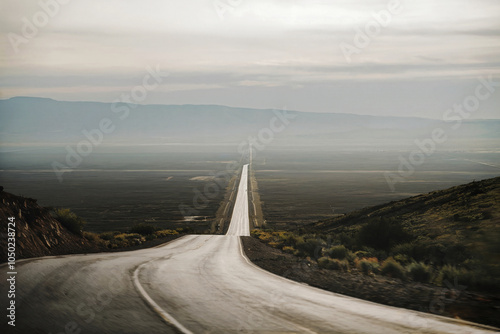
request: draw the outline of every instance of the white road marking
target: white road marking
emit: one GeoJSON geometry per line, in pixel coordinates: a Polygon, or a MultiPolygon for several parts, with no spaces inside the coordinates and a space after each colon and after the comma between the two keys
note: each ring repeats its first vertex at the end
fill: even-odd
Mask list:
{"type": "Polygon", "coordinates": [[[133,278],[134,284],[136,288],[143,298],[149,305],[163,320],[169,324],[174,326],[180,331],[184,334],[194,334],[186,328],[180,323],[172,316],[158,305],[149,295],[142,286],[139,280],[139,272],[141,268],[146,265],[150,262],[157,260],[155,259],[150,261],[149,261],[138,266],[134,272],[133,278]]]}

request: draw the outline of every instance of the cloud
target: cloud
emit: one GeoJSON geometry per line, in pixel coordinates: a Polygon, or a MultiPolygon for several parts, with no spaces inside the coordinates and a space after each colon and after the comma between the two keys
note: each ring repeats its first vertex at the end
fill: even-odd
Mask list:
{"type": "MultiPolygon", "coordinates": [[[[37,89],[44,94],[74,99],[109,100],[122,89],[132,86],[142,77],[145,67],[158,65],[171,76],[160,92],[175,92],[189,103],[203,99],[213,102],[210,93],[222,104],[236,91],[242,105],[257,103],[251,95],[259,93],[261,106],[266,108],[272,99],[265,97],[265,88],[282,96],[288,91],[297,105],[304,106],[309,102],[306,94],[295,94],[298,90],[316,96],[313,87],[321,92],[321,111],[329,103],[327,91],[332,85],[371,82],[404,82],[428,80],[442,84],[443,90],[450,80],[469,80],[485,74],[500,75],[500,2],[488,0],[401,1],[404,10],[391,18],[391,23],[370,40],[370,44],[352,56],[349,64],[339,46],[343,43],[353,44],[359,31],[363,32],[367,23],[374,20],[374,13],[387,10],[389,1],[340,0],[335,2],[323,0],[296,1],[260,0],[231,2],[233,7],[221,17],[212,0],[185,1],[171,0],[119,1],[73,0],[63,7],[36,36],[20,46],[20,52],[14,53],[5,34],[11,32],[21,34],[23,19],[30,19],[41,9],[38,1],[5,0],[1,4],[0,30],[5,36],[0,41],[0,88],[4,97],[15,95],[36,95],[37,89]],[[299,95],[303,102],[296,101],[299,95]]],[[[380,96],[392,96],[392,91],[380,91],[380,96]]]]}

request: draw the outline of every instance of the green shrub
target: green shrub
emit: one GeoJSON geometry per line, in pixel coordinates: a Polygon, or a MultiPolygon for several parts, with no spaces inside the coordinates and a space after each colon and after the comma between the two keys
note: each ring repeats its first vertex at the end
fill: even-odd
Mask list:
{"type": "Polygon", "coordinates": [[[371,258],[373,257],[381,260],[387,258],[387,253],[383,250],[377,250],[373,248],[369,247],[362,247],[361,251],[363,252],[361,257],[371,258]]]}
{"type": "Polygon", "coordinates": [[[261,230],[259,229],[252,229],[250,233],[252,237],[258,238],[261,232],[261,230]]]}
{"type": "Polygon", "coordinates": [[[354,252],[353,252],[349,250],[348,250],[345,260],[347,260],[349,262],[354,263],[357,258],[357,257],[354,252]]]}
{"type": "Polygon", "coordinates": [[[346,246],[347,248],[354,249],[356,245],[356,239],[351,235],[343,232],[338,235],[338,239],[341,244],[346,246]]]}
{"type": "Polygon", "coordinates": [[[334,270],[348,271],[349,269],[349,262],[345,260],[332,259],[330,264],[330,268],[334,270]]]}
{"type": "Polygon", "coordinates": [[[371,273],[375,273],[378,272],[379,264],[377,258],[362,258],[361,260],[357,260],[356,262],[356,266],[363,274],[368,275],[371,273]]]}
{"type": "Polygon", "coordinates": [[[310,238],[312,239],[307,239],[304,241],[300,240],[302,241],[297,242],[296,247],[299,252],[299,254],[303,256],[307,256],[316,257],[317,253],[321,250],[323,241],[319,239],[314,239],[310,238]]]}
{"type": "Polygon", "coordinates": [[[371,263],[367,261],[363,260],[359,262],[359,268],[363,273],[363,274],[367,275],[372,272],[372,263],[371,263]]]}
{"type": "Polygon", "coordinates": [[[435,282],[438,285],[442,286],[446,284],[447,281],[452,284],[456,281],[454,280],[460,281],[460,277],[464,273],[465,269],[459,269],[454,266],[450,265],[444,265],[440,270],[436,277],[435,282]]]}
{"type": "Polygon", "coordinates": [[[407,268],[408,273],[411,278],[415,281],[424,283],[428,283],[430,281],[431,277],[431,267],[421,262],[417,263],[415,262],[410,264],[407,268]]]}
{"type": "Polygon", "coordinates": [[[172,235],[177,235],[180,233],[176,230],[165,229],[167,230],[162,230],[154,232],[154,235],[159,238],[160,238],[172,235]]]}
{"type": "Polygon", "coordinates": [[[144,237],[137,233],[130,233],[132,234],[128,234],[125,236],[130,245],[138,245],[142,244],[143,241],[145,241],[145,237],[144,237]]]}
{"type": "Polygon", "coordinates": [[[383,263],[380,270],[382,275],[400,279],[403,280],[406,278],[405,275],[405,271],[403,267],[396,261],[392,258],[390,257],[383,263]]]}
{"type": "Polygon", "coordinates": [[[115,234],[114,239],[121,241],[127,240],[126,239],[127,234],[126,233],[122,233],[117,235],[116,236],[115,234]]]}
{"type": "Polygon", "coordinates": [[[124,236],[122,235],[117,235],[115,239],[111,240],[110,243],[110,244],[114,246],[111,248],[122,248],[127,247],[131,245],[129,240],[126,240],[124,236]]]}
{"type": "Polygon", "coordinates": [[[84,231],[83,232],[83,237],[91,242],[98,244],[104,243],[103,242],[103,240],[95,233],[84,231]]]}
{"type": "Polygon", "coordinates": [[[404,266],[410,265],[413,261],[409,256],[400,254],[396,254],[398,255],[393,256],[394,260],[396,260],[396,261],[404,266]]]}
{"type": "MultiPolygon", "coordinates": [[[[429,262],[438,265],[448,264],[450,259],[463,259],[462,254],[456,256],[451,253],[456,249],[452,247],[448,250],[449,246],[444,245],[440,242],[428,239],[425,239],[397,245],[392,248],[391,253],[405,255],[419,262],[429,262]]],[[[450,262],[454,264],[457,262],[450,262]]]]}
{"type": "Polygon", "coordinates": [[[287,253],[293,254],[296,250],[295,251],[294,247],[290,246],[284,246],[282,250],[287,253]]]}
{"type": "Polygon", "coordinates": [[[414,257],[415,256],[414,252],[415,244],[414,242],[409,242],[411,243],[407,243],[399,244],[395,246],[391,249],[391,253],[397,255],[405,255],[410,257],[414,257]]]}
{"type": "Polygon", "coordinates": [[[281,245],[281,243],[280,242],[272,241],[268,243],[268,245],[274,248],[282,248],[280,247],[281,245]]]}
{"type": "Polygon", "coordinates": [[[198,233],[197,230],[196,231],[193,227],[189,226],[186,226],[188,227],[177,228],[176,230],[180,233],[198,233]]]}
{"type": "Polygon", "coordinates": [[[333,259],[326,257],[322,257],[318,259],[318,265],[322,268],[334,270],[347,271],[349,270],[349,264],[347,261],[343,260],[333,259]]]}
{"type": "Polygon", "coordinates": [[[110,240],[114,239],[114,236],[120,234],[120,232],[116,231],[112,231],[114,232],[104,232],[99,234],[99,237],[103,240],[109,241],[110,240]]]}
{"type": "Polygon", "coordinates": [[[484,269],[478,268],[470,270],[465,268],[459,268],[449,265],[444,265],[435,277],[435,283],[441,286],[449,287],[450,286],[464,286],[470,289],[471,288],[489,292],[500,291],[499,287],[500,285],[500,279],[484,269]]]}
{"type": "Polygon", "coordinates": [[[154,233],[154,232],[158,230],[158,228],[153,225],[144,223],[140,223],[135,225],[130,228],[130,233],[137,233],[143,235],[150,235],[154,233]]]}
{"type": "Polygon", "coordinates": [[[324,251],[324,255],[327,256],[331,257],[329,258],[339,259],[341,260],[346,258],[348,254],[348,250],[345,246],[341,245],[339,246],[334,246],[324,251]]]}
{"type": "Polygon", "coordinates": [[[113,239],[114,240],[109,241],[107,245],[108,248],[111,249],[115,249],[119,247],[118,244],[117,240],[113,239]]]}
{"type": "Polygon", "coordinates": [[[265,231],[261,231],[258,233],[254,235],[260,240],[266,242],[271,241],[273,237],[272,232],[265,231]]]}
{"type": "Polygon", "coordinates": [[[82,236],[83,229],[86,223],[83,219],[79,217],[75,214],[69,209],[59,209],[54,209],[55,219],[57,220],[65,227],[70,231],[75,234],[82,236]]]}
{"type": "Polygon", "coordinates": [[[288,246],[295,246],[300,242],[304,242],[304,239],[300,236],[290,233],[290,234],[285,236],[284,244],[288,246]]]}
{"type": "Polygon", "coordinates": [[[370,257],[371,253],[367,251],[359,250],[361,251],[357,251],[354,253],[356,257],[361,258],[365,258],[370,257]]]}
{"type": "Polygon", "coordinates": [[[329,268],[330,261],[331,259],[327,257],[322,257],[317,260],[317,261],[320,268],[325,268],[325,269],[329,268]]]}
{"type": "Polygon", "coordinates": [[[140,234],[136,233],[130,233],[125,235],[125,238],[129,240],[136,239],[142,240],[142,236],[140,234]]]}

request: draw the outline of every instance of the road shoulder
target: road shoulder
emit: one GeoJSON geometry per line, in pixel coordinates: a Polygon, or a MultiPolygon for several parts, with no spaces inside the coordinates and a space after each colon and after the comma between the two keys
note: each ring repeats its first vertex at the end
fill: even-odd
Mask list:
{"type": "Polygon", "coordinates": [[[316,261],[297,257],[266,245],[253,237],[241,237],[243,249],[247,257],[256,265],[263,269],[283,277],[329,291],[346,295],[387,305],[415,310],[449,317],[462,319],[496,327],[500,327],[500,320],[498,316],[500,301],[500,296],[488,296],[463,290],[457,298],[452,298],[452,290],[427,284],[412,282],[404,282],[400,280],[381,276],[367,276],[355,271],[343,272],[318,268],[316,261]],[[443,307],[437,308],[438,303],[443,307]],[[435,309],[439,312],[431,312],[435,309]]]}

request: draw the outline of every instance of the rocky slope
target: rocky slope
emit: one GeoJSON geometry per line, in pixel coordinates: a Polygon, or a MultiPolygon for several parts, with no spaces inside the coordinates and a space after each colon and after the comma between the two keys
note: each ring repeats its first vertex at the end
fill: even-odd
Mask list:
{"type": "Polygon", "coordinates": [[[8,217],[15,217],[16,241],[16,259],[53,255],[91,252],[100,251],[99,247],[88,240],[69,231],[55,219],[51,215],[48,209],[38,205],[34,199],[17,196],[6,192],[0,187],[0,252],[2,255],[0,262],[7,262],[7,241],[8,217]]]}
{"type": "Polygon", "coordinates": [[[382,217],[399,221],[411,232],[421,236],[450,240],[459,235],[481,234],[490,235],[500,224],[500,177],[473,182],[450,188],[416,196],[355,211],[340,217],[322,221],[308,226],[312,230],[327,233],[337,233],[354,231],[375,218],[382,217]]]}

